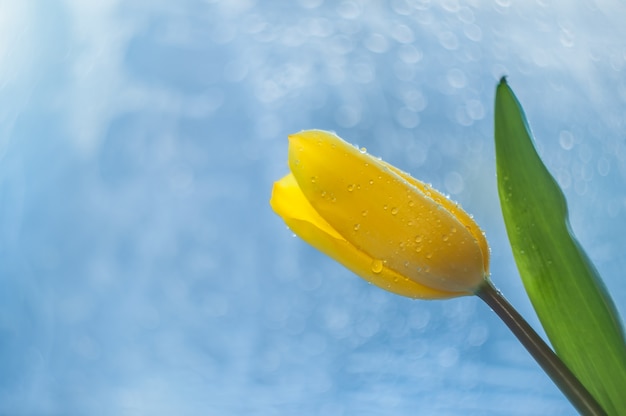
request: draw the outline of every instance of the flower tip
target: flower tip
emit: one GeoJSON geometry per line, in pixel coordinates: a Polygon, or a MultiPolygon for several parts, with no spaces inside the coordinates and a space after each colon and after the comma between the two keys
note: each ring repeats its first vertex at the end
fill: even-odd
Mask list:
{"type": "Polygon", "coordinates": [[[290,149],[294,148],[298,145],[302,146],[304,140],[306,140],[308,135],[306,134],[310,131],[304,130],[299,132],[290,134],[288,136],[289,145],[290,149]]]}
{"type": "Polygon", "coordinates": [[[340,140],[335,134],[321,130],[302,130],[302,131],[288,135],[289,143],[289,164],[292,172],[300,162],[302,156],[308,154],[318,154],[321,146],[324,144],[332,143],[336,140],[340,140]]]}

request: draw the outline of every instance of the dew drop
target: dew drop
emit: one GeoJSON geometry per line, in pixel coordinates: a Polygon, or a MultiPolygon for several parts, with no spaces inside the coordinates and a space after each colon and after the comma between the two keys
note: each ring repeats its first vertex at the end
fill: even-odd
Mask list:
{"type": "Polygon", "coordinates": [[[396,207],[393,207],[390,212],[391,212],[392,215],[396,215],[399,211],[400,210],[396,207]]]}
{"type": "Polygon", "coordinates": [[[433,255],[432,253],[428,253],[424,256],[428,259],[431,259],[433,255]]]}
{"type": "Polygon", "coordinates": [[[311,180],[312,183],[316,183],[317,181],[317,176],[313,176],[312,175],[311,180]]]}
{"type": "Polygon", "coordinates": [[[371,266],[371,270],[373,273],[378,274],[382,272],[383,268],[383,261],[378,259],[376,259],[372,261],[371,266]]]}
{"type": "Polygon", "coordinates": [[[449,240],[449,235],[446,234],[442,236],[442,240],[445,242],[449,240]]]}
{"type": "Polygon", "coordinates": [[[347,186],[347,190],[350,192],[352,192],[354,190],[355,186],[354,184],[350,184],[347,186]]]}
{"type": "Polygon", "coordinates": [[[367,216],[368,214],[368,210],[363,210],[361,214],[363,217],[367,216]]]}
{"type": "Polygon", "coordinates": [[[363,154],[367,152],[367,149],[365,147],[361,147],[359,150],[361,154],[362,153],[363,154]]]}
{"type": "Polygon", "coordinates": [[[456,233],[457,231],[456,227],[452,227],[450,231],[452,232],[450,233],[456,233]]]}
{"type": "Polygon", "coordinates": [[[373,185],[374,183],[374,181],[370,179],[369,182],[370,185],[373,185]]]}
{"type": "Polygon", "coordinates": [[[415,242],[417,243],[421,243],[423,240],[423,236],[421,235],[417,235],[415,238],[415,242]]]}
{"type": "Polygon", "coordinates": [[[388,205],[385,204],[383,207],[384,210],[387,210],[388,209],[388,205]]]}
{"type": "Polygon", "coordinates": [[[354,228],[353,226],[354,231],[358,231],[360,228],[360,224],[358,223],[354,225],[354,228]]]}

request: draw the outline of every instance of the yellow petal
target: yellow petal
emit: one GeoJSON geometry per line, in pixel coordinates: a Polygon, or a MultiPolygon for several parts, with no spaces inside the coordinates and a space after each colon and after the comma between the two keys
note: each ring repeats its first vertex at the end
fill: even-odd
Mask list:
{"type": "Polygon", "coordinates": [[[442,299],[460,296],[466,294],[437,290],[426,286],[402,276],[385,265],[372,258],[349,243],[318,214],[307,200],[298,185],[293,175],[289,174],[274,184],[270,203],[275,212],[281,217],[294,233],[317,249],[339,262],[353,272],[371,283],[397,294],[413,298],[428,299],[442,299]]]}
{"type": "Polygon", "coordinates": [[[430,186],[414,178],[409,174],[391,165],[384,161],[378,161],[403,178],[408,182],[419,189],[436,202],[440,204],[463,225],[473,236],[476,240],[480,248],[482,255],[485,274],[489,275],[489,260],[490,252],[486,238],[483,232],[476,223],[471,216],[462,209],[459,204],[453,201],[430,186]]]}
{"type": "Polygon", "coordinates": [[[436,201],[425,193],[425,186],[420,187],[388,165],[350,145],[334,135],[324,131],[312,130],[290,136],[289,155],[289,165],[300,189],[317,214],[340,236],[369,257],[380,261],[391,270],[420,284],[441,291],[471,294],[485,279],[488,266],[479,241],[470,228],[449,211],[453,204],[444,205],[443,201],[436,201]]]}

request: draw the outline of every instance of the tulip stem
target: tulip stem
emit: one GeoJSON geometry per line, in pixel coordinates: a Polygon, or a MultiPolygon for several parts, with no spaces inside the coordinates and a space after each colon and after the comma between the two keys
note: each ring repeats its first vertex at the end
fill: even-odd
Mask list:
{"type": "Polygon", "coordinates": [[[581,415],[598,416],[607,414],[595,399],[557,355],[553,351],[504,297],[488,280],[477,290],[476,295],[484,301],[504,322],[563,393],[578,411],[581,415]]]}

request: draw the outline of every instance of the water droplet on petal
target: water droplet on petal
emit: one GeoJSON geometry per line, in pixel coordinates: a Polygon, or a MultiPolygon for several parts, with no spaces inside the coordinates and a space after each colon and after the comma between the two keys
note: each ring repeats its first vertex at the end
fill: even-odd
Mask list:
{"type": "Polygon", "coordinates": [[[421,235],[417,235],[415,238],[415,242],[417,243],[421,243],[423,240],[423,236],[421,235]]]}
{"type": "Polygon", "coordinates": [[[445,242],[449,240],[449,235],[445,234],[447,235],[444,235],[442,236],[442,240],[445,242]]]}
{"type": "Polygon", "coordinates": [[[396,215],[399,211],[400,210],[396,207],[393,207],[390,212],[391,212],[392,215],[396,215]]]}
{"type": "Polygon", "coordinates": [[[362,147],[359,149],[360,153],[364,153],[363,154],[367,152],[367,149],[364,147],[362,147]]]}
{"type": "Polygon", "coordinates": [[[347,190],[350,192],[352,192],[354,190],[355,186],[354,184],[350,184],[347,186],[347,190]]]}
{"type": "Polygon", "coordinates": [[[317,181],[317,176],[313,176],[312,175],[311,180],[312,183],[316,183],[317,181]]]}
{"type": "Polygon", "coordinates": [[[364,217],[368,215],[368,210],[363,210],[361,214],[362,214],[363,218],[364,217]]]}
{"type": "Polygon", "coordinates": [[[354,228],[353,226],[354,231],[358,231],[360,228],[360,224],[358,223],[354,225],[354,228]]]}
{"type": "Polygon", "coordinates": [[[372,261],[371,267],[371,271],[376,274],[381,273],[383,269],[383,261],[378,259],[376,259],[372,261]]]}

